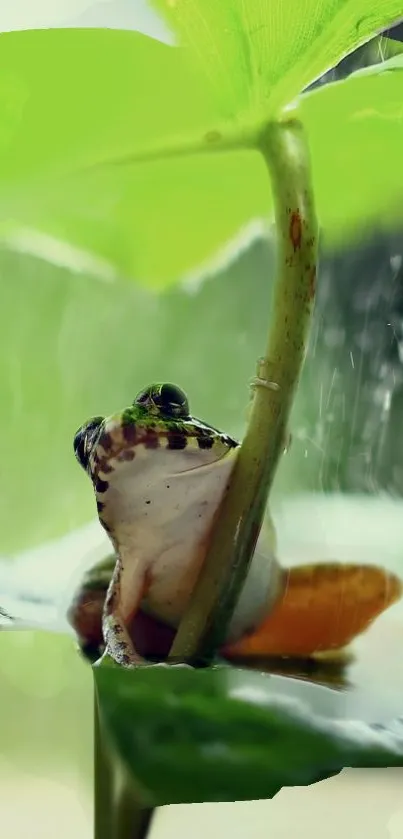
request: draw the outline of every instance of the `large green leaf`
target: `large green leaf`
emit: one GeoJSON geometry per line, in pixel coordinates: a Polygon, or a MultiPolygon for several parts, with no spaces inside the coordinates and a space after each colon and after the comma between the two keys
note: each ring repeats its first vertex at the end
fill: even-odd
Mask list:
{"type": "Polygon", "coordinates": [[[253,182],[249,185],[250,167],[262,174],[263,166],[256,158],[245,171],[243,155],[211,161],[217,185],[214,213],[206,215],[206,202],[211,203],[211,170],[206,160],[157,164],[151,168],[106,167],[85,173],[81,167],[121,157],[172,136],[180,138],[183,133],[199,136],[209,127],[214,128],[217,116],[199,79],[193,73],[182,50],[176,50],[137,33],[101,30],[57,30],[2,34],[0,44],[0,235],[19,227],[36,229],[103,257],[124,273],[159,284],[174,278],[215,250],[254,213],[255,193],[253,182]],[[237,180],[231,180],[234,164],[238,170],[237,180]],[[199,200],[200,187],[204,193],[204,200],[199,200]],[[202,182],[207,175],[206,192],[202,182]],[[239,189],[244,199],[239,202],[239,189]]]}
{"type": "Polygon", "coordinates": [[[212,116],[209,97],[197,75],[191,69],[183,50],[174,49],[137,32],[102,30],[78,30],[63,29],[0,33],[0,104],[2,112],[0,139],[0,174],[4,187],[19,184],[20,189],[44,183],[61,172],[70,173],[74,167],[135,151],[165,137],[202,129],[212,116]]]}
{"type": "Polygon", "coordinates": [[[403,728],[400,721],[394,728],[373,727],[362,722],[324,716],[338,703],[333,693],[323,688],[310,686],[311,696],[323,710],[315,710],[296,697],[290,696],[288,679],[283,680],[284,692],[275,694],[272,678],[260,674],[223,668],[203,671],[159,666],[143,668],[133,671],[104,667],[93,668],[102,718],[119,753],[144,791],[144,803],[158,805],[188,802],[227,801],[273,797],[283,786],[309,784],[337,773],[346,766],[371,768],[376,767],[403,766],[403,728]]]}
{"type": "Polygon", "coordinates": [[[343,82],[336,82],[301,98],[301,116],[307,128],[313,163],[314,184],[320,221],[328,243],[344,244],[357,233],[363,235],[370,226],[397,227],[403,219],[403,175],[399,159],[403,141],[402,103],[403,99],[403,57],[399,56],[383,64],[358,71],[343,82]]]}
{"type": "Polygon", "coordinates": [[[209,86],[223,116],[233,118],[242,113],[270,115],[289,102],[311,82],[337,63],[343,56],[351,52],[389,24],[402,16],[401,0],[379,0],[376,5],[370,0],[250,0],[152,0],[153,5],[163,14],[179,35],[179,42],[189,48],[195,59],[199,70],[209,86]]]}
{"type": "MultiPolygon", "coordinates": [[[[267,172],[258,154],[248,151],[190,157],[140,165],[102,166],[84,172],[86,165],[105,160],[124,159],[126,155],[189,136],[200,138],[214,131],[221,116],[183,52],[132,32],[92,30],[3,33],[0,46],[0,234],[15,236],[19,228],[33,228],[101,257],[119,271],[156,287],[166,286],[201,266],[253,219],[270,219],[271,201],[267,172]]],[[[403,130],[400,109],[403,87],[401,58],[377,67],[371,74],[354,74],[346,82],[325,86],[301,99],[301,115],[307,127],[313,158],[313,171],[320,220],[329,241],[342,241],[370,223],[393,222],[403,216],[403,178],[399,175],[403,130]]],[[[19,237],[26,247],[32,247],[32,238],[19,237]]]]}

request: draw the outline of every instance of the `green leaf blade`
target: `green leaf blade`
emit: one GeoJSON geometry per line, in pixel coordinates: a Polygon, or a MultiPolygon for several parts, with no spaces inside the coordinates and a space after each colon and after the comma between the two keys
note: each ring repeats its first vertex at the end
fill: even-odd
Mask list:
{"type": "Polygon", "coordinates": [[[403,181],[399,159],[403,141],[403,60],[400,56],[389,61],[355,73],[343,81],[332,83],[300,98],[300,115],[307,128],[313,162],[314,184],[319,216],[325,240],[331,245],[343,244],[367,233],[374,227],[396,228],[402,219],[403,181]]]}
{"type": "Polygon", "coordinates": [[[64,172],[69,174],[76,168],[88,166],[134,152],[164,138],[203,130],[215,116],[208,95],[187,61],[183,50],[175,49],[136,32],[113,30],[80,30],[58,29],[1,33],[0,38],[0,106],[2,113],[2,127],[0,135],[0,180],[6,184],[32,179],[33,183],[64,172]]]}
{"type": "Polygon", "coordinates": [[[224,118],[233,119],[244,113],[272,116],[293,99],[310,83],[352,51],[402,16],[401,0],[382,0],[375,5],[369,0],[289,0],[219,0],[153,0],[154,5],[164,16],[179,38],[179,43],[185,46],[194,57],[195,64],[209,88],[224,118]]]}
{"type": "MultiPolygon", "coordinates": [[[[183,279],[204,273],[221,258],[228,259],[229,246],[244,230],[261,230],[271,220],[272,200],[266,171],[260,156],[251,150],[192,156],[135,165],[103,165],[99,162],[121,160],[159,144],[162,150],[176,139],[197,138],[219,127],[222,117],[183,52],[131,32],[52,30],[37,32],[6,33],[1,36],[0,78],[0,234],[13,243],[32,230],[102,259],[111,271],[161,290],[183,279]]],[[[322,87],[299,98],[299,112],[308,133],[319,219],[324,238],[332,245],[367,234],[373,225],[393,226],[403,218],[403,180],[401,172],[403,78],[401,56],[368,71],[354,74],[344,81],[322,87]]]]}
{"type": "MultiPolygon", "coordinates": [[[[399,726],[394,730],[376,730],[367,724],[346,720],[327,719],[314,713],[301,702],[287,696],[287,679],[283,679],[285,695],[272,694],[271,679],[260,674],[226,668],[198,671],[185,668],[149,667],[130,671],[95,668],[94,674],[102,718],[115,746],[135,778],[149,792],[147,802],[156,805],[210,801],[247,800],[272,797],[284,786],[305,785],[336,774],[346,766],[361,767],[403,766],[403,738],[399,726]]],[[[317,687],[317,691],[330,701],[332,691],[317,687]]]]}

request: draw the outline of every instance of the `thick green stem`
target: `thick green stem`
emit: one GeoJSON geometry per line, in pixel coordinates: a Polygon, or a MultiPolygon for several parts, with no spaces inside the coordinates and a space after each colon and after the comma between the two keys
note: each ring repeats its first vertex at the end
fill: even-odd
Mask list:
{"type": "Polygon", "coordinates": [[[113,839],[144,839],[148,836],[155,809],[141,806],[138,802],[138,797],[128,772],[120,772],[118,780],[115,806],[114,813],[114,831],[112,835],[113,839]]]}
{"type": "Polygon", "coordinates": [[[113,835],[114,805],[114,771],[110,752],[105,739],[100,716],[97,692],[94,685],[94,839],[110,839],[113,835]]]}
{"type": "Polygon", "coordinates": [[[304,359],[315,291],[317,248],[317,224],[314,207],[308,151],[302,126],[296,119],[291,118],[280,122],[267,124],[259,137],[259,148],[268,166],[273,194],[278,247],[277,270],[266,356],[259,361],[248,425],[231,478],[230,484],[215,524],[207,558],[192,596],[189,607],[181,623],[170,653],[170,659],[192,661],[209,658],[224,638],[227,627],[249,569],[279,459],[285,443],[290,409],[304,359]]]}
{"type": "Polygon", "coordinates": [[[94,686],[94,839],[144,839],[148,835],[155,808],[142,807],[138,802],[138,798],[135,787],[128,774],[121,769],[107,741],[100,714],[96,689],[94,686]]]}

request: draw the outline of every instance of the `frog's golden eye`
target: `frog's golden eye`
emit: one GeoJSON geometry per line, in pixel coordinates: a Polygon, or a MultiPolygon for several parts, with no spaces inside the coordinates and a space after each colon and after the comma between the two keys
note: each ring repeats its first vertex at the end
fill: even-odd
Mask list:
{"type": "Polygon", "coordinates": [[[141,405],[147,408],[151,413],[158,413],[168,417],[176,417],[185,418],[189,416],[189,405],[187,397],[183,390],[171,383],[162,383],[153,385],[145,389],[137,395],[134,404],[141,405]]]}
{"type": "Polygon", "coordinates": [[[73,443],[75,455],[81,466],[86,470],[88,466],[89,457],[93,444],[104,418],[105,417],[94,417],[82,426],[75,434],[73,443]]]}

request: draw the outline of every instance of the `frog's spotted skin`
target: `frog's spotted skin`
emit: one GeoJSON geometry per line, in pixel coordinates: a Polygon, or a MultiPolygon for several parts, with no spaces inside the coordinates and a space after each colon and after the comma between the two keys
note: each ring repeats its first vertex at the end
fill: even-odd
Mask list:
{"type": "MultiPolygon", "coordinates": [[[[118,559],[106,600],[104,630],[108,652],[122,664],[140,663],[127,630],[141,602],[148,611],[174,627],[178,624],[185,609],[204,559],[212,524],[235,461],[234,456],[239,444],[229,436],[190,416],[173,416],[140,404],[137,397],[134,405],[106,419],[97,418],[81,428],[76,437],[76,451],[93,482],[100,521],[112,540],[118,559]]],[[[270,562],[265,561],[265,579],[268,586],[270,574],[270,562]]],[[[245,614],[242,621],[249,629],[250,617],[245,614]]],[[[257,591],[257,607],[259,612],[259,595],[257,591]]]]}
{"type": "MultiPolygon", "coordinates": [[[[144,663],[136,650],[131,631],[139,607],[166,625],[177,626],[185,610],[207,552],[212,525],[226,490],[239,446],[236,440],[191,416],[185,394],[173,385],[152,385],[139,395],[132,406],[108,418],[95,417],[76,433],[74,445],[77,458],[93,481],[99,518],[111,540],[116,554],[116,563],[105,601],[103,624],[106,652],[119,663],[128,666],[144,663]]],[[[264,655],[291,655],[305,657],[341,648],[366,629],[373,619],[402,596],[402,583],[395,575],[371,566],[330,563],[282,569],[271,551],[261,550],[260,539],[248,575],[234,613],[224,653],[228,657],[264,655]]]]}
{"type": "MultiPolygon", "coordinates": [[[[182,421],[159,421],[154,417],[149,418],[141,411],[132,407],[103,421],[99,428],[98,437],[93,441],[87,469],[93,481],[97,502],[97,507],[100,520],[107,532],[116,536],[119,528],[123,526],[123,519],[110,514],[115,494],[123,508],[128,505],[129,527],[139,511],[133,509],[132,498],[138,499],[148,485],[150,498],[143,501],[146,506],[152,506],[151,494],[157,489],[162,503],[167,504],[167,491],[175,488],[166,483],[164,488],[161,480],[165,473],[177,479],[179,475],[219,461],[239,445],[235,440],[196,420],[182,421]],[[156,487],[149,481],[140,486],[145,469],[149,479],[155,471],[156,487]],[[123,495],[125,490],[131,490],[126,500],[123,495]],[[125,486],[118,488],[121,482],[125,486]]],[[[150,517],[150,510],[145,510],[144,517],[150,517]]],[[[206,502],[204,498],[201,503],[204,508],[206,502]]],[[[174,510],[179,510],[181,505],[176,505],[174,510]]],[[[162,510],[158,510],[159,522],[162,510]]],[[[230,470],[223,470],[228,476],[230,470]]],[[[221,471],[220,482],[215,481],[221,486],[221,471]]]]}

